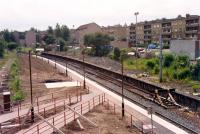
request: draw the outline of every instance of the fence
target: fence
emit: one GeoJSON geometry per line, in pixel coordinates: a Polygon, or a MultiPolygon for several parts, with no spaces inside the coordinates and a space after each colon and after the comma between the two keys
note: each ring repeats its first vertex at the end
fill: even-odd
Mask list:
{"type": "MultiPolygon", "coordinates": [[[[47,121],[53,125],[57,128],[60,128],[67,125],[70,122],[74,120],[79,117],[76,113],[65,107],[64,109],[68,109],[59,114],[54,116],[47,119],[47,121]]],[[[88,112],[96,106],[100,104],[103,104],[105,99],[105,94],[100,94],[102,95],[99,95],[90,100],[83,103],[79,105],[72,107],[75,111],[82,115],[88,112]]],[[[47,123],[43,122],[40,123],[29,129],[22,133],[25,134],[36,134],[48,132],[48,133],[52,133],[54,131],[52,127],[50,127],[47,123]]]]}

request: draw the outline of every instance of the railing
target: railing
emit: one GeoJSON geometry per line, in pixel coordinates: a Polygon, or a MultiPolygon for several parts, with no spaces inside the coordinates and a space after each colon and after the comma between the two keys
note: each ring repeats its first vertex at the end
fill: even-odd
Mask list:
{"type": "MultiPolygon", "coordinates": [[[[42,106],[44,107],[39,107],[39,106],[35,108],[34,112],[35,114],[39,114],[44,115],[42,116],[46,118],[48,115],[52,114],[50,115],[58,113],[58,111],[66,110],[65,109],[66,105],[69,105],[80,102],[81,100],[82,102],[82,94],[79,95],[81,96],[72,97],[68,96],[70,97],[68,99],[70,100],[57,100],[59,101],[54,100],[51,104],[43,105],[42,106]]],[[[21,115],[20,114],[19,110],[18,112],[17,119],[18,123],[23,125],[22,120],[23,119],[27,117],[27,114],[26,113],[21,115]]],[[[11,129],[15,129],[17,128],[12,128],[9,130],[4,132],[4,133],[8,133],[9,132],[13,130],[11,129]]],[[[21,129],[22,126],[21,125],[19,129],[21,129]]],[[[29,114],[28,116],[30,116],[29,114]]]]}
{"type": "MultiPolygon", "coordinates": [[[[67,125],[70,122],[74,120],[79,117],[76,113],[70,110],[65,107],[66,111],[65,109],[63,113],[62,111],[61,113],[47,119],[47,121],[53,125],[57,128],[60,128],[67,125]]],[[[72,107],[74,110],[80,114],[84,114],[88,112],[96,106],[100,104],[103,104],[105,100],[105,94],[102,94],[97,96],[92,98],[92,99],[81,104],[76,106],[72,107]]],[[[25,134],[35,134],[43,133],[47,131],[53,132],[53,129],[49,125],[44,122],[40,122],[40,123],[29,129],[22,133],[25,134]]]]}
{"type": "MultiPolygon", "coordinates": [[[[41,103],[42,104],[43,104],[47,102],[52,101],[55,99],[59,99],[66,98],[69,96],[70,96],[69,90],[65,91],[56,91],[52,93],[50,93],[36,97],[35,98],[34,104],[32,105],[37,106],[41,103]],[[43,98],[45,97],[45,99],[41,99],[43,98]]],[[[14,102],[10,102],[1,104],[2,106],[6,105],[10,105],[10,107],[8,108],[4,108],[0,109],[0,113],[2,113],[8,111],[20,111],[26,108],[30,107],[31,104],[29,103],[22,103],[22,101],[20,101],[13,103],[14,102]]],[[[81,87],[80,88],[79,90],[79,86],[76,87],[77,93],[76,93],[78,97],[78,94],[80,94],[82,90],[81,91],[81,87]]],[[[85,91],[87,92],[85,93],[89,93],[89,87],[87,87],[85,91]]],[[[79,82],[77,80],[77,85],[79,85],[78,83],[80,83],[80,86],[81,84],[81,82],[79,82]]]]}
{"type": "MultiPolygon", "coordinates": [[[[143,121],[142,121],[130,112],[129,111],[125,109],[125,116],[124,118],[128,120],[127,122],[128,124],[126,125],[129,125],[131,127],[135,126],[140,132],[144,133],[144,127],[143,129],[144,123],[143,121]]],[[[113,114],[120,113],[121,113],[122,109],[122,107],[118,105],[109,99],[107,97],[105,101],[107,104],[106,103],[107,107],[107,108],[111,110],[112,112],[113,110],[113,114]]]]}
{"type": "MultiPolygon", "coordinates": [[[[97,96],[92,98],[92,99],[74,107],[73,108],[75,111],[81,114],[84,114],[91,111],[95,106],[99,105],[103,104],[101,105],[107,106],[107,107],[113,114],[117,114],[121,112],[121,107],[113,102],[107,98],[106,98],[105,94],[102,94],[97,96]]],[[[68,109],[65,110],[65,111],[59,114],[54,116],[47,119],[47,121],[59,129],[64,126],[65,126],[72,121],[78,118],[79,117],[76,113],[71,111],[68,109]]],[[[135,126],[140,132],[144,133],[144,129],[143,128],[144,122],[142,121],[131,113],[126,110],[125,111],[125,117],[129,126],[131,127],[135,126]]],[[[44,122],[42,122],[29,129],[22,133],[25,134],[40,134],[48,131],[51,133],[54,131],[52,127],[51,127],[47,124],[44,122]]]]}

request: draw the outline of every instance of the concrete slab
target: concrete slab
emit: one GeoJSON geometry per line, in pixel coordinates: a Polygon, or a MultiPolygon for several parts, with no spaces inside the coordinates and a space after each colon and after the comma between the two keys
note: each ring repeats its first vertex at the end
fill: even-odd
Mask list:
{"type": "Polygon", "coordinates": [[[52,83],[45,83],[45,86],[49,89],[54,88],[58,88],[69,87],[73,87],[80,86],[80,83],[74,82],[54,82],[52,83]]]}

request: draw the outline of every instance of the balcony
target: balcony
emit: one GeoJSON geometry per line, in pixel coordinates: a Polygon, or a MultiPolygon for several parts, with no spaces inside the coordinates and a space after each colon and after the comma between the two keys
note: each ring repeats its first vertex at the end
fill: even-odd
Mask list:
{"type": "Polygon", "coordinates": [[[198,32],[198,30],[186,30],[185,33],[188,34],[197,34],[198,32]]]}
{"type": "Polygon", "coordinates": [[[167,41],[171,40],[171,37],[164,37],[161,39],[167,41]]]}
{"type": "Polygon", "coordinates": [[[162,35],[171,35],[172,32],[170,31],[164,31],[163,30],[162,35]]]}
{"type": "Polygon", "coordinates": [[[189,27],[198,27],[199,25],[199,23],[187,23],[186,26],[189,27]]]}

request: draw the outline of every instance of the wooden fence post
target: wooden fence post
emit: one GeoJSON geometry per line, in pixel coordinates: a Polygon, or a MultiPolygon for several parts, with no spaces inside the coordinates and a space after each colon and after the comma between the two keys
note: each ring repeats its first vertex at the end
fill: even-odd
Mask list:
{"type": "Polygon", "coordinates": [[[89,111],[90,113],[90,101],[88,101],[88,105],[89,111]]]}
{"type": "Polygon", "coordinates": [[[44,108],[44,119],[45,117],[45,106],[44,108]]]}
{"type": "Polygon", "coordinates": [[[115,113],[115,103],[114,105],[114,115],[115,113]]]}
{"type": "Polygon", "coordinates": [[[39,124],[37,124],[37,134],[39,134],[39,124]]]}

